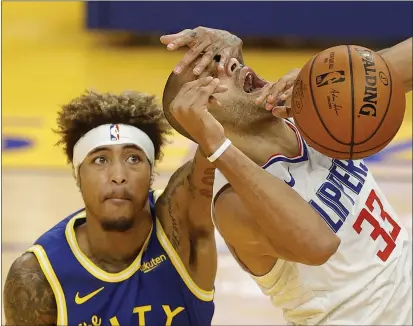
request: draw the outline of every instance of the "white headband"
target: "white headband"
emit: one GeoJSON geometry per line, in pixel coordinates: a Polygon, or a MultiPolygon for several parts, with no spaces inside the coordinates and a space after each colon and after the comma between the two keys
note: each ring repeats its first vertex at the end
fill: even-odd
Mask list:
{"type": "Polygon", "coordinates": [[[154,162],[154,147],[153,143],[147,134],[138,128],[129,125],[121,124],[106,124],[95,128],[86,133],[83,137],[78,140],[74,147],[73,156],[73,163],[75,174],[75,178],[77,178],[78,168],[89,153],[96,148],[102,146],[125,144],[133,144],[140,148],[146,155],[152,166],[154,162]]]}

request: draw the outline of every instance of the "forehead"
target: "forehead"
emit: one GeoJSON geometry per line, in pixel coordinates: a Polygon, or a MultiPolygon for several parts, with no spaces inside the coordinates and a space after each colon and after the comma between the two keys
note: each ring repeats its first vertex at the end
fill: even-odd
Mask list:
{"type": "Polygon", "coordinates": [[[142,152],[142,149],[136,145],[134,144],[118,144],[114,145],[107,145],[99,146],[94,149],[91,151],[90,151],[88,155],[91,155],[95,153],[104,151],[109,152],[121,152],[125,150],[134,150],[142,152]]]}

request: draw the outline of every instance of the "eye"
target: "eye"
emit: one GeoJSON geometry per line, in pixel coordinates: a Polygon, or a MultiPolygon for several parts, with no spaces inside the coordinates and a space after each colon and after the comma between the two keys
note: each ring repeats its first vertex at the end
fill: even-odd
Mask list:
{"type": "Polygon", "coordinates": [[[131,155],[127,158],[127,162],[133,164],[135,164],[141,161],[141,158],[137,155],[131,155]]]}
{"type": "Polygon", "coordinates": [[[104,156],[100,156],[96,158],[95,158],[93,162],[96,164],[104,164],[108,161],[104,156]]]}

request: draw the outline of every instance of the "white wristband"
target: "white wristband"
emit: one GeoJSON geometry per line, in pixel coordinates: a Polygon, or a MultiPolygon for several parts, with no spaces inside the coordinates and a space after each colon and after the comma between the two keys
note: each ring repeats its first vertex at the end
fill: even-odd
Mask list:
{"type": "Polygon", "coordinates": [[[232,144],[230,140],[227,138],[224,142],[211,156],[210,156],[206,158],[211,162],[213,162],[219,158],[230,146],[232,144]]]}

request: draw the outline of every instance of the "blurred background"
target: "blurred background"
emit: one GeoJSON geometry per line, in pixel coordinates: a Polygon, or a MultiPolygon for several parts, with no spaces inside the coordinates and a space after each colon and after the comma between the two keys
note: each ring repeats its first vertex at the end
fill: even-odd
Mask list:
{"type": "MultiPolygon", "coordinates": [[[[2,287],[12,261],[31,245],[35,239],[63,218],[83,205],[62,150],[54,145],[58,139],[52,132],[59,106],[78,96],[86,89],[94,89],[101,92],[119,92],[133,89],[161,96],[167,77],[184,52],[169,53],[158,41],[160,35],[202,26],[229,30],[244,39],[244,60],[267,80],[276,80],[291,69],[302,66],[317,52],[333,45],[346,44],[359,44],[378,50],[395,44],[412,36],[412,2],[141,2],[120,2],[2,2],[2,204],[2,287]]],[[[274,309],[248,276],[239,269],[219,239],[219,269],[216,286],[216,313],[213,324],[275,325],[285,323],[280,312],[274,309]]],[[[383,151],[367,160],[381,186],[405,224],[411,229],[412,211],[412,98],[410,92],[407,96],[407,109],[404,125],[392,143],[383,151]]],[[[195,144],[175,134],[165,152],[165,160],[157,167],[156,188],[163,188],[172,172],[192,156],[195,144]]]]}

